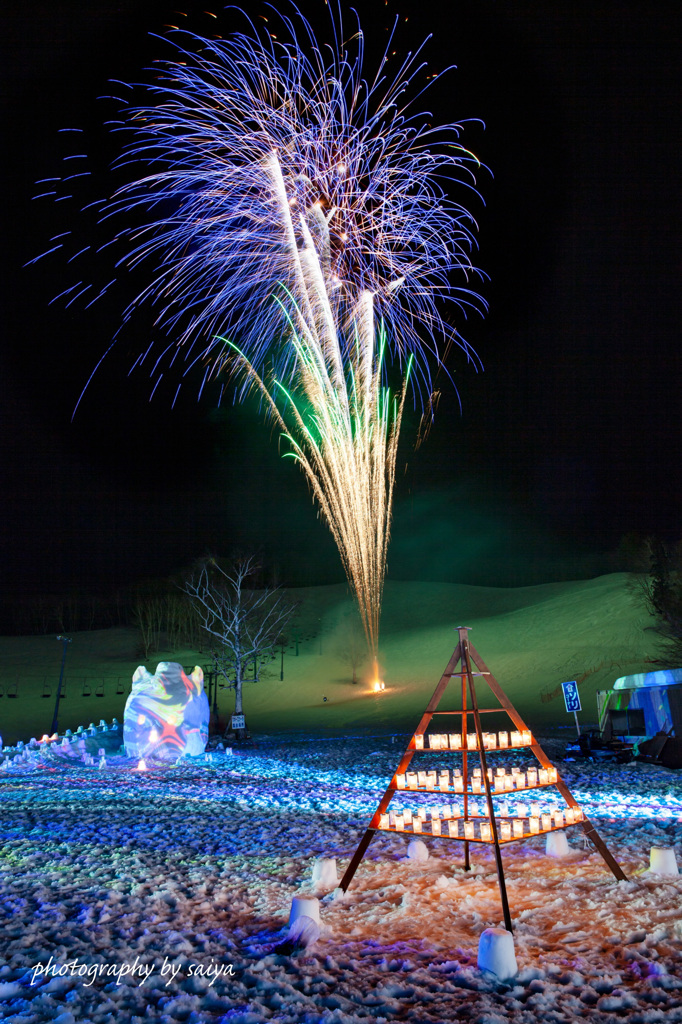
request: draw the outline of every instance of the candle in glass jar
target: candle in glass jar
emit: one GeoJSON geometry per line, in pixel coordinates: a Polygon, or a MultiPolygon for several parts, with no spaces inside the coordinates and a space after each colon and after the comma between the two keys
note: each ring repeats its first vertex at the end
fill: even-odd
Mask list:
{"type": "Polygon", "coordinates": [[[528,812],[526,803],[519,803],[517,806],[517,810],[516,812],[518,817],[522,818],[526,817],[528,812]]]}
{"type": "Polygon", "coordinates": [[[454,788],[456,793],[463,793],[464,785],[464,781],[462,777],[455,777],[454,782],[454,788]]]}
{"type": "Polygon", "coordinates": [[[405,822],[404,821],[404,815],[401,813],[395,813],[395,820],[394,824],[396,829],[403,830],[405,822]]]}
{"type": "Polygon", "coordinates": [[[567,807],[564,813],[565,815],[565,820],[566,824],[573,824],[575,820],[574,813],[574,809],[571,807],[567,807]]]}
{"type": "Polygon", "coordinates": [[[537,785],[537,770],[534,768],[529,768],[527,772],[528,786],[532,787],[537,785]]]}
{"type": "Polygon", "coordinates": [[[411,790],[416,790],[418,786],[418,778],[417,773],[412,772],[408,772],[406,775],[407,788],[411,790]]]}
{"type": "Polygon", "coordinates": [[[424,748],[424,738],[423,734],[416,734],[414,737],[415,744],[415,748],[419,750],[424,748]]]}
{"type": "Polygon", "coordinates": [[[548,781],[554,785],[558,780],[558,772],[555,767],[551,767],[547,769],[548,773],[548,781]]]}
{"type": "Polygon", "coordinates": [[[521,746],[521,733],[517,731],[512,731],[510,738],[512,747],[517,747],[521,746]]]}
{"type": "Polygon", "coordinates": [[[509,742],[509,735],[507,731],[502,731],[498,733],[498,745],[501,749],[508,748],[509,742]]]}
{"type": "Polygon", "coordinates": [[[499,802],[498,807],[498,817],[505,817],[509,816],[509,808],[507,800],[499,802]]]}
{"type": "Polygon", "coordinates": [[[429,746],[430,749],[439,749],[440,745],[440,737],[436,734],[431,734],[428,736],[429,746]]]}
{"type": "Polygon", "coordinates": [[[564,823],[564,815],[562,811],[556,810],[553,815],[554,825],[559,828],[563,827],[564,823]]]}
{"type": "Polygon", "coordinates": [[[474,839],[474,821],[464,821],[464,835],[465,839],[474,839]]]}
{"type": "Polygon", "coordinates": [[[433,835],[438,835],[442,834],[442,827],[440,818],[433,818],[431,824],[431,831],[433,835]]]}
{"type": "Polygon", "coordinates": [[[435,771],[427,772],[427,778],[426,780],[427,788],[435,789],[437,784],[437,774],[435,771]]]}
{"type": "Polygon", "coordinates": [[[523,837],[524,831],[524,821],[516,819],[513,822],[513,832],[515,838],[523,837]]]}
{"type": "Polygon", "coordinates": [[[482,841],[491,841],[491,827],[489,822],[480,822],[480,837],[482,841]]]}
{"type": "Polygon", "coordinates": [[[529,819],[529,826],[531,834],[537,834],[540,829],[540,819],[536,816],[531,816],[529,819]]]}
{"type": "Polygon", "coordinates": [[[514,770],[514,779],[515,785],[517,789],[522,789],[526,788],[526,777],[525,772],[518,770],[514,770]]]}
{"type": "Polygon", "coordinates": [[[462,738],[460,733],[453,734],[449,734],[450,748],[456,750],[461,750],[462,746],[462,738]]]}
{"type": "Polygon", "coordinates": [[[454,817],[461,817],[461,813],[462,813],[461,809],[459,805],[453,803],[451,806],[451,815],[454,819],[454,817]]]}
{"type": "Polygon", "coordinates": [[[412,823],[412,828],[414,833],[422,833],[422,821],[420,817],[414,816],[412,823]]]}
{"type": "Polygon", "coordinates": [[[397,774],[396,777],[396,787],[399,789],[405,789],[406,783],[406,778],[404,774],[397,774]]]}
{"type": "Polygon", "coordinates": [[[383,813],[380,815],[380,819],[379,828],[382,829],[389,829],[390,825],[389,813],[383,813]]]}
{"type": "Polygon", "coordinates": [[[504,780],[504,787],[505,791],[512,791],[514,787],[514,781],[512,775],[505,775],[504,780]]]}
{"type": "Polygon", "coordinates": [[[420,806],[417,811],[417,815],[422,821],[426,820],[427,816],[427,810],[424,806],[420,806]]]}
{"type": "Polygon", "coordinates": [[[507,821],[502,821],[500,824],[500,836],[502,840],[507,840],[511,839],[512,829],[511,822],[507,821]]]}
{"type": "Polygon", "coordinates": [[[419,788],[425,788],[427,779],[426,778],[426,771],[418,771],[418,782],[419,788]]]}
{"type": "Polygon", "coordinates": [[[542,827],[543,830],[550,830],[552,826],[552,822],[551,815],[547,813],[543,813],[541,817],[542,827]]]}
{"type": "Polygon", "coordinates": [[[448,829],[448,833],[450,837],[458,837],[459,833],[459,821],[456,819],[449,819],[447,825],[448,829]]]}
{"type": "Polygon", "coordinates": [[[477,733],[467,733],[467,749],[472,750],[477,749],[477,733]]]}
{"type": "Polygon", "coordinates": [[[449,819],[452,815],[451,805],[447,804],[443,804],[440,808],[440,816],[444,819],[449,819]]]}
{"type": "Polygon", "coordinates": [[[530,812],[531,816],[539,817],[540,813],[540,807],[538,802],[531,802],[530,807],[530,812]]]}
{"type": "Polygon", "coordinates": [[[584,814],[582,808],[576,807],[574,810],[574,822],[578,822],[584,819],[584,814]]]}
{"type": "Polygon", "coordinates": [[[504,792],[505,788],[505,780],[504,776],[500,775],[496,775],[494,781],[494,789],[496,793],[504,792]]]}
{"type": "Polygon", "coordinates": [[[530,730],[523,730],[521,736],[522,734],[522,745],[532,745],[532,736],[530,730]]]}
{"type": "Polygon", "coordinates": [[[440,771],[438,776],[439,786],[442,791],[447,791],[450,786],[450,774],[448,770],[440,771]]]}
{"type": "Polygon", "coordinates": [[[407,808],[408,809],[404,809],[403,814],[405,824],[408,825],[412,823],[413,815],[411,809],[407,808]]]}
{"type": "Polygon", "coordinates": [[[540,785],[544,785],[548,784],[549,779],[548,778],[548,773],[546,769],[540,768],[538,775],[538,780],[540,785]]]}
{"type": "Polygon", "coordinates": [[[479,795],[482,791],[482,779],[479,777],[474,777],[471,784],[472,792],[479,795]]]}

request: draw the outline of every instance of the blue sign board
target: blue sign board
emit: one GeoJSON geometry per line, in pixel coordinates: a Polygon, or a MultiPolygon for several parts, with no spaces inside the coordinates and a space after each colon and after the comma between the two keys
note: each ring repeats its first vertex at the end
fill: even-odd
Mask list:
{"type": "Polygon", "coordinates": [[[576,712],[582,710],[577,683],[576,681],[569,681],[561,684],[567,713],[568,712],[576,712]]]}

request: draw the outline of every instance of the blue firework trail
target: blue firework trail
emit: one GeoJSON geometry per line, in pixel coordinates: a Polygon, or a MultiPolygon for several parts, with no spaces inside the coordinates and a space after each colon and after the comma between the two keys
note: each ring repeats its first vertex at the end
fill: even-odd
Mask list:
{"type": "Polygon", "coordinates": [[[118,166],[130,178],[100,208],[122,253],[116,266],[131,269],[143,266],[150,277],[123,315],[125,324],[136,308],[149,302],[155,309],[155,329],[170,336],[169,360],[182,348],[186,374],[196,364],[204,365],[204,382],[219,376],[230,359],[220,338],[233,337],[259,373],[272,357],[281,378],[293,378],[296,358],[285,340],[286,320],[273,296],[296,291],[291,248],[271,165],[274,156],[291,209],[296,246],[304,250],[306,228],[318,249],[333,314],[344,345],[354,345],[354,326],[368,294],[372,297],[372,316],[384,324],[390,354],[402,364],[414,355],[413,383],[425,401],[430,393],[432,369],[453,341],[472,359],[476,356],[449,320],[453,304],[463,313],[486,305],[470,284],[479,274],[471,263],[476,221],[452,193],[475,189],[474,173],[481,165],[460,143],[461,124],[430,125],[430,114],[418,107],[424,92],[439,76],[429,74],[420,46],[393,69],[393,33],[373,77],[365,75],[365,40],[357,17],[347,43],[341,10],[330,8],[331,45],[318,42],[309,23],[294,6],[291,18],[269,8],[263,18],[227,39],[210,39],[173,28],[165,39],[173,48],[173,55],[156,63],[156,80],[143,88],[142,101],[129,103],[111,129],[125,136],[118,166]]]}

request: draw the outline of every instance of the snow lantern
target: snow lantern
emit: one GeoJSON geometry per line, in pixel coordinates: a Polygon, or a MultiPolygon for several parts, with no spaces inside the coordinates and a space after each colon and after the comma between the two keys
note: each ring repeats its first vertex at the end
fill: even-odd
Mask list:
{"type": "Polygon", "coordinates": [[[319,899],[311,897],[294,897],[292,900],[288,925],[290,929],[295,921],[301,917],[305,917],[310,919],[319,925],[320,921],[319,899]]]}
{"type": "Polygon", "coordinates": [[[515,953],[513,936],[510,931],[500,928],[487,928],[481,933],[478,950],[478,968],[493,973],[501,980],[507,980],[517,975],[518,969],[515,953]]]}
{"type": "Polygon", "coordinates": [[[650,847],[650,872],[665,875],[678,875],[679,871],[675,856],[675,852],[673,848],[658,847],[650,847]]]}
{"type": "Polygon", "coordinates": [[[313,866],[312,879],[314,885],[332,890],[338,886],[338,881],[336,859],[321,857],[316,860],[313,866]]]}
{"type": "Polygon", "coordinates": [[[123,738],[127,756],[139,758],[153,757],[174,762],[183,755],[198,756],[204,753],[207,741],[210,710],[207,697],[204,691],[202,670],[198,665],[188,677],[179,663],[162,662],[157,665],[155,674],[151,675],[144,666],[138,666],[132,678],[132,691],[126,703],[124,714],[123,738]]]}

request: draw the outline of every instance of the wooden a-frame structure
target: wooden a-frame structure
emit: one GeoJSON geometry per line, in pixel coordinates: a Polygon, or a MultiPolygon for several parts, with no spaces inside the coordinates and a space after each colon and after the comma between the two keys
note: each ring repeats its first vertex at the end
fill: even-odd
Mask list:
{"type": "Polygon", "coordinates": [[[468,638],[469,627],[458,627],[458,643],[417,727],[340,883],[340,889],[346,891],[375,833],[384,830],[411,835],[434,835],[464,843],[464,869],[470,870],[469,843],[474,842],[493,844],[505,927],[512,931],[500,846],[538,834],[545,834],[579,824],[617,879],[625,880],[626,876],[581,808],[468,638]],[[458,825],[449,825],[447,835],[440,832],[440,818],[431,821],[431,833],[422,831],[421,818],[405,821],[400,813],[392,823],[386,811],[396,792],[458,795],[462,802],[463,814],[445,816],[457,821],[458,825]],[[555,787],[566,802],[566,821],[562,812],[551,815],[514,817],[514,835],[510,836],[512,821],[505,825],[495,814],[494,799],[521,791],[541,791],[555,787]],[[517,772],[516,782],[521,776],[523,784],[514,789],[508,788],[509,779],[494,779],[485,753],[502,750],[506,753],[529,748],[540,766],[539,778],[546,780],[526,785],[533,776],[517,772]],[[440,774],[442,780],[434,781],[435,772],[420,772],[415,786],[415,773],[406,772],[416,752],[427,749],[461,756],[462,769],[450,784],[449,771],[440,774]],[[430,748],[425,747],[425,735],[434,715],[460,716],[460,728],[455,732],[437,737],[430,735],[430,748]],[[483,733],[481,715],[506,713],[517,732],[483,733]],[[439,711],[438,707],[448,685],[455,677],[461,680],[460,709],[439,711]],[[478,707],[475,678],[482,679],[499,703],[497,707],[478,707]],[[473,793],[485,797],[486,816],[471,812],[470,806],[473,793]],[[480,761],[480,771],[471,780],[468,776],[468,760],[473,757],[480,761]],[[464,824],[464,835],[459,835],[459,820],[464,824]],[[469,733],[470,718],[476,731],[469,733]],[[479,835],[474,834],[478,823],[479,835]]]}

